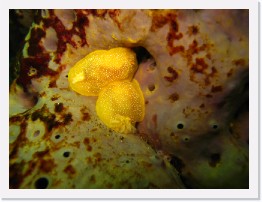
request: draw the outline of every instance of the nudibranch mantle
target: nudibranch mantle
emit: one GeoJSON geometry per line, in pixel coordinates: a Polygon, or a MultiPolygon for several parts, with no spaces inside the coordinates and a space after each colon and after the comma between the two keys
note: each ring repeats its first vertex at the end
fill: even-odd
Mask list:
{"type": "Polygon", "coordinates": [[[75,64],[69,71],[68,78],[70,88],[80,94],[87,96],[98,96],[98,99],[96,103],[96,111],[98,116],[104,123],[108,127],[117,132],[124,133],[135,133],[135,123],[143,120],[145,113],[145,104],[143,94],[137,81],[133,77],[138,67],[136,55],[131,49],[119,47],[108,50],[97,50],[89,54],[75,64]]]}
{"type": "Polygon", "coordinates": [[[97,50],[89,54],[75,64],[70,70],[68,76],[69,85],[71,89],[83,95],[88,96],[97,96],[102,89],[104,87],[110,83],[115,81],[128,80],[132,80],[134,74],[138,67],[136,55],[131,49],[120,47],[107,50],[97,50]]]}
{"type": "Polygon", "coordinates": [[[96,105],[96,109],[98,117],[110,128],[117,132],[126,133],[133,133],[135,130],[134,125],[135,123],[143,120],[145,112],[144,99],[142,92],[138,83],[134,78],[132,81],[124,80],[126,81],[119,81],[111,83],[100,91],[96,105]]]}

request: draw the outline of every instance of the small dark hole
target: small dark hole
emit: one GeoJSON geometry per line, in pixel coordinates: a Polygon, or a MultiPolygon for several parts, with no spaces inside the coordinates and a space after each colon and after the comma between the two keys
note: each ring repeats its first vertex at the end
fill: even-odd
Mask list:
{"type": "Polygon", "coordinates": [[[135,47],[131,49],[136,53],[136,55],[138,63],[139,64],[142,62],[147,60],[148,59],[153,58],[151,54],[143,47],[141,46],[137,46],[139,47],[135,47]]]}
{"type": "Polygon", "coordinates": [[[66,78],[68,78],[68,75],[66,75],[66,78]]]}
{"type": "Polygon", "coordinates": [[[41,178],[39,178],[35,183],[35,188],[38,189],[46,189],[49,183],[48,179],[43,177],[41,178]]]}
{"type": "Polygon", "coordinates": [[[216,167],[216,165],[220,162],[221,158],[220,154],[218,153],[213,153],[215,154],[211,154],[209,164],[211,167],[216,167]]]}
{"type": "Polygon", "coordinates": [[[183,129],[184,127],[184,125],[180,123],[178,124],[177,125],[178,130],[179,129],[183,129]]]}
{"type": "Polygon", "coordinates": [[[184,139],[185,142],[188,142],[189,140],[188,136],[187,138],[186,136],[184,139]]]}
{"type": "Polygon", "coordinates": [[[213,129],[217,129],[218,127],[218,125],[213,125],[213,129]]]}
{"type": "Polygon", "coordinates": [[[39,136],[40,132],[38,129],[36,132],[35,130],[34,137],[35,137],[39,136]]]}
{"type": "Polygon", "coordinates": [[[131,161],[127,160],[126,159],[126,163],[129,163],[131,161]]]}
{"type": "Polygon", "coordinates": [[[63,154],[64,158],[65,156],[66,158],[70,156],[70,152],[64,152],[63,154]]]}
{"type": "Polygon", "coordinates": [[[155,86],[156,85],[152,84],[148,86],[149,91],[154,91],[155,90],[155,86]]]}
{"type": "Polygon", "coordinates": [[[55,139],[59,139],[60,137],[60,135],[56,135],[55,138],[55,139]]]}

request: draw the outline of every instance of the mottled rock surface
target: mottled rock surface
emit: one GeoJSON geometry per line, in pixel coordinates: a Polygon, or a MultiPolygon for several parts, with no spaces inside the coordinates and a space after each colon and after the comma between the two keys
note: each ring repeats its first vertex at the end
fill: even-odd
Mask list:
{"type": "Polygon", "coordinates": [[[10,87],[10,183],[10,188],[248,188],[248,137],[248,70],[249,66],[248,47],[248,10],[211,10],[42,10],[35,13],[34,21],[26,38],[21,56],[17,64],[18,75],[10,87]],[[96,98],[83,96],[72,91],[68,87],[67,73],[74,64],[89,53],[98,49],[110,49],[116,47],[125,47],[133,49],[137,55],[139,66],[134,78],[139,82],[145,99],[145,119],[136,125],[136,134],[118,134],[108,129],[98,118],[95,111],[96,98]]]}

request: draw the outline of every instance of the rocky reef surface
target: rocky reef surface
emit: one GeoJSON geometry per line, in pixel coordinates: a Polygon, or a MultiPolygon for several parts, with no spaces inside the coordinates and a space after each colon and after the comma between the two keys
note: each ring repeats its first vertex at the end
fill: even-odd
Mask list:
{"type": "Polygon", "coordinates": [[[10,86],[9,103],[9,138],[10,142],[9,151],[9,188],[249,188],[249,164],[248,155],[249,124],[248,93],[249,89],[248,10],[114,10],[55,10],[19,11],[19,21],[26,25],[31,24],[18,58],[9,69],[14,78],[10,86]],[[118,47],[130,48],[136,53],[138,68],[134,76],[141,88],[145,102],[145,118],[135,125],[137,131],[133,134],[120,134],[106,127],[96,114],[95,106],[97,97],[83,96],[71,90],[68,83],[68,72],[74,64],[95,50],[107,50],[118,47]]]}

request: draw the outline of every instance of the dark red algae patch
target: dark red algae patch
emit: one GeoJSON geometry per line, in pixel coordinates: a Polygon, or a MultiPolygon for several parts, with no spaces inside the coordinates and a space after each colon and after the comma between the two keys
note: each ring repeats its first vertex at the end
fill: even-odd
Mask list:
{"type": "Polygon", "coordinates": [[[183,36],[183,34],[181,33],[179,33],[179,26],[176,17],[178,17],[174,14],[168,14],[168,16],[170,20],[169,32],[166,39],[168,44],[169,54],[172,55],[180,52],[184,52],[184,46],[174,46],[173,44],[174,40],[178,40],[182,38],[183,36]]]}
{"type": "Polygon", "coordinates": [[[72,121],[73,121],[71,113],[63,114],[63,121],[61,122],[56,120],[56,115],[50,112],[49,111],[45,104],[41,109],[37,110],[36,111],[32,113],[31,117],[32,121],[36,121],[38,119],[42,121],[45,125],[48,132],[49,132],[54,128],[55,128],[67,125],[72,121]]]}
{"type": "MultiPolygon", "coordinates": [[[[67,43],[73,45],[71,46],[76,47],[76,43],[72,40],[72,36],[75,34],[81,38],[81,46],[88,45],[86,40],[85,31],[85,26],[89,25],[88,19],[84,11],[76,10],[76,19],[71,30],[67,30],[62,23],[55,14],[53,10],[49,10],[49,18],[41,18],[41,11],[36,12],[35,23],[38,24],[43,23],[43,29],[39,28],[34,28],[31,30],[30,39],[28,40],[29,46],[28,50],[29,58],[21,58],[20,63],[20,71],[19,76],[17,80],[17,84],[23,87],[25,92],[28,92],[27,88],[33,78],[38,78],[42,76],[56,76],[59,72],[54,71],[48,68],[48,64],[50,60],[50,56],[44,49],[41,44],[41,40],[46,34],[45,30],[51,26],[56,32],[58,38],[57,49],[55,53],[56,57],[55,60],[59,65],[62,55],[66,51],[67,43]],[[36,74],[30,76],[29,72],[33,67],[36,71],[36,74]]],[[[51,82],[50,87],[55,87],[55,82],[51,82]]]]}
{"type": "Polygon", "coordinates": [[[27,92],[28,92],[27,87],[31,84],[31,80],[34,78],[38,78],[42,76],[52,76],[57,75],[57,72],[54,71],[48,68],[48,65],[50,58],[48,54],[43,54],[40,58],[40,56],[35,57],[23,58],[20,61],[20,69],[19,76],[17,79],[17,84],[23,87],[24,91],[27,92]],[[32,68],[36,69],[35,74],[31,75],[29,73],[32,68]]]}
{"type": "Polygon", "coordinates": [[[197,73],[204,73],[204,72],[208,67],[208,65],[206,64],[204,59],[202,58],[196,58],[195,65],[194,63],[191,67],[191,70],[197,73]]]}
{"type": "Polygon", "coordinates": [[[164,25],[169,24],[169,30],[168,34],[166,38],[167,42],[167,47],[171,56],[175,54],[180,52],[184,52],[184,46],[174,46],[173,44],[174,40],[178,40],[182,38],[183,36],[184,35],[180,32],[179,31],[179,25],[177,21],[177,15],[174,13],[160,14],[156,14],[156,12],[153,16],[152,23],[150,30],[153,32],[163,27],[164,25]]]}
{"type": "Polygon", "coordinates": [[[87,14],[83,12],[85,11],[79,10],[75,10],[76,17],[76,21],[73,24],[73,25],[72,29],[68,30],[67,30],[63,24],[59,19],[54,13],[54,10],[49,10],[49,17],[47,18],[41,19],[42,22],[45,29],[51,27],[56,31],[58,39],[57,49],[55,62],[59,63],[63,54],[66,50],[66,45],[67,43],[72,45],[72,46],[76,48],[76,43],[72,40],[72,36],[74,35],[78,35],[81,39],[81,46],[88,45],[86,40],[85,31],[85,26],[89,26],[89,21],[87,17],[87,14]]]}
{"type": "MultiPolygon", "coordinates": [[[[193,40],[191,44],[190,44],[188,48],[185,52],[184,55],[187,59],[189,64],[193,61],[192,60],[193,55],[199,53],[199,52],[207,50],[210,46],[207,44],[205,44],[199,45],[197,41],[195,40],[193,40]]],[[[210,61],[211,57],[211,56],[208,52],[205,57],[209,59],[210,61]]]]}
{"type": "Polygon", "coordinates": [[[28,42],[29,42],[28,53],[31,56],[38,56],[42,54],[43,54],[44,49],[43,48],[40,44],[40,40],[46,35],[45,31],[40,28],[33,28],[31,31],[30,38],[28,42]]]}

